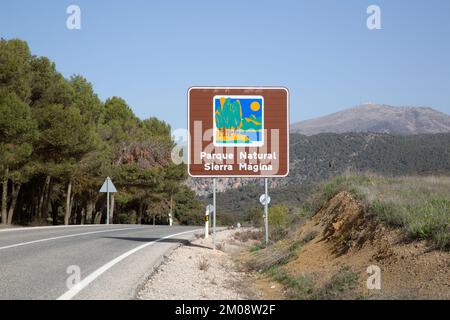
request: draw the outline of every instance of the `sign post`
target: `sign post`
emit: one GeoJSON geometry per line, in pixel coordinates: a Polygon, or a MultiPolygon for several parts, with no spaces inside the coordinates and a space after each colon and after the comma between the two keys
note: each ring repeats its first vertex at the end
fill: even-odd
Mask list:
{"type": "Polygon", "coordinates": [[[102,186],[99,192],[108,194],[107,195],[107,206],[106,204],[107,209],[107,213],[106,224],[109,224],[109,208],[110,206],[109,193],[116,193],[117,191],[117,190],[111,180],[110,177],[107,177],[102,186]]]}
{"type": "Polygon", "coordinates": [[[216,248],[216,209],[215,211],[216,205],[216,178],[213,178],[213,209],[214,207],[213,216],[213,250],[217,249],[216,248]]]}
{"type": "MultiPolygon", "coordinates": [[[[265,195],[268,199],[268,191],[267,178],[280,177],[287,177],[289,170],[289,91],[282,87],[193,87],[188,90],[188,172],[191,177],[208,177],[213,178],[213,247],[215,247],[217,177],[265,178],[265,195]]],[[[265,214],[266,242],[268,242],[268,201],[265,203],[265,214]]]]}
{"type": "Polygon", "coordinates": [[[265,221],[265,241],[267,246],[269,240],[268,239],[269,230],[268,229],[268,205],[269,201],[268,194],[268,178],[265,178],[265,199],[264,203],[265,221]]]}
{"type": "Polygon", "coordinates": [[[265,235],[265,241],[267,245],[268,243],[268,236],[269,232],[268,227],[268,204],[270,203],[271,199],[269,195],[268,194],[268,180],[269,179],[265,178],[265,193],[261,195],[259,200],[260,202],[264,207],[264,215],[265,235]]]}

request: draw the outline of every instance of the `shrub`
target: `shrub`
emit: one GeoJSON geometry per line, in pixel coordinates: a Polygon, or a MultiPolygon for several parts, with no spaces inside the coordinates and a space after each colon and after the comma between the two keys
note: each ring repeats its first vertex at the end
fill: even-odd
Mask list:
{"type": "Polygon", "coordinates": [[[246,215],[246,219],[245,220],[251,223],[251,225],[255,227],[259,227],[263,225],[264,221],[264,213],[263,209],[259,206],[257,207],[253,207],[248,210],[246,215]]]}
{"type": "Polygon", "coordinates": [[[285,286],[288,298],[293,299],[304,300],[309,298],[315,291],[314,284],[311,278],[306,275],[294,276],[290,274],[286,271],[278,267],[273,267],[266,272],[276,281],[280,283],[285,286]]]}
{"type": "Polygon", "coordinates": [[[304,274],[296,276],[277,266],[271,268],[267,270],[267,274],[285,287],[288,298],[305,300],[310,299],[318,300],[339,299],[344,297],[356,287],[358,276],[350,267],[345,265],[322,287],[317,287],[310,275],[304,274]]]}
{"type": "Polygon", "coordinates": [[[275,205],[269,209],[269,220],[270,234],[271,240],[276,241],[282,239],[288,232],[287,228],[289,224],[289,211],[287,207],[283,205],[275,205]]]}
{"type": "Polygon", "coordinates": [[[261,231],[254,230],[250,230],[246,229],[248,230],[238,231],[240,232],[235,232],[234,237],[234,239],[242,242],[246,242],[249,240],[262,240],[262,235],[261,231]]]}
{"type": "Polygon", "coordinates": [[[246,262],[247,267],[251,270],[264,271],[269,269],[272,267],[282,265],[286,263],[296,256],[297,250],[301,244],[301,241],[289,241],[285,240],[283,241],[279,241],[273,245],[263,248],[257,250],[253,250],[251,256],[246,262]]]}
{"type": "Polygon", "coordinates": [[[354,289],[356,285],[358,279],[358,275],[348,266],[344,265],[330,280],[324,287],[319,290],[315,296],[316,299],[323,299],[321,300],[330,299],[337,299],[341,297],[345,293],[350,291],[354,289]]]}
{"type": "Polygon", "coordinates": [[[197,262],[197,267],[198,265],[199,270],[206,271],[209,269],[210,265],[210,264],[206,257],[203,256],[199,258],[197,262]]]}

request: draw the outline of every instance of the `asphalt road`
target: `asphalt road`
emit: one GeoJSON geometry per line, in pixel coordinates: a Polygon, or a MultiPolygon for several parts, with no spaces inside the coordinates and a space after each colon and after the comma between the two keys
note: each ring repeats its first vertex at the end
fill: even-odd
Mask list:
{"type": "Polygon", "coordinates": [[[151,273],[152,267],[159,263],[167,253],[177,245],[193,237],[196,232],[201,233],[200,227],[125,225],[93,225],[87,226],[52,227],[0,230],[0,299],[133,299],[139,287],[151,273]]]}

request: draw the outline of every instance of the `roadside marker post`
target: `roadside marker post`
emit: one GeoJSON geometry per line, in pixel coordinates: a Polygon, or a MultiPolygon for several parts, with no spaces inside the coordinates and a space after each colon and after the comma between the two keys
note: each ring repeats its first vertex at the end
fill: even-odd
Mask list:
{"type": "Polygon", "coordinates": [[[110,206],[109,193],[116,193],[117,191],[117,190],[109,176],[105,179],[105,180],[99,192],[108,194],[107,195],[107,206],[106,204],[107,209],[107,213],[106,224],[109,224],[109,208],[110,206]]]}
{"type": "Polygon", "coordinates": [[[209,236],[209,205],[206,209],[205,216],[204,215],[205,227],[205,238],[206,240],[209,236]]]}

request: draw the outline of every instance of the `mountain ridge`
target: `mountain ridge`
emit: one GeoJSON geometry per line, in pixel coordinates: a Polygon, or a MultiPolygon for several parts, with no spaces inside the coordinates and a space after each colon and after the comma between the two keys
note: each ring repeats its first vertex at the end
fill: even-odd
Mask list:
{"type": "Polygon", "coordinates": [[[403,106],[394,106],[383,104],[368,103],[358,106],[349,108],[320,117],[293,123],[291,125],[291,133],[298,133],[310,136],[321,133],[335,133],[364,132],[381,133],[411,135],[414,134],[426,134],[445,133],[450,132],[450,115],[429,107],[403,106]]]}

